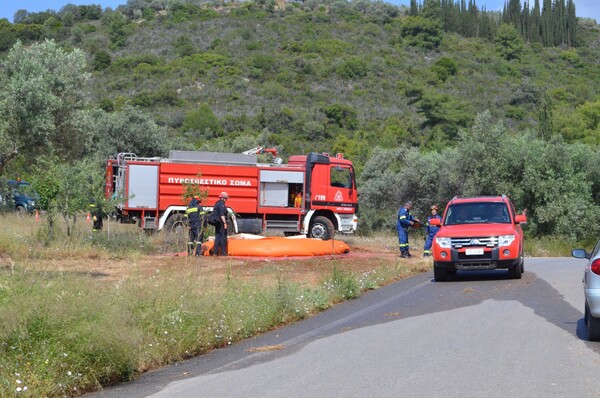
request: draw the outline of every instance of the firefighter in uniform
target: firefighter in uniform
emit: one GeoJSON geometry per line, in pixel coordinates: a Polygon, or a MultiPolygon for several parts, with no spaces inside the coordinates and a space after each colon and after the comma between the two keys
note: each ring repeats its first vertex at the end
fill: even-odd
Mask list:
{"type": "Polygon", "coordinates": [[[90,206],[90,213],[92,220],[93,224],[92,225],[92,231],[100,231],[103,229],[102,210],[100,206],[95,203],[91,203],[90,206]]]}
{"type": "Polygon", "coordinates": [[[425,238],[425,242],[423,252],[423,257],[429,257],[431,254],[431,249],[434,238],[440,228],[439,226],[433,226],[429,224],[432,219],[439,219],[441,223],[441,218],[438,213],[439,209],[437,205],[433,205],[430,209],[431,210],[431,214],[427,219],[425,227],[426,234],[425,238]]]}
{"type": "Polygon", "coordinates": [[[397,228],[399,241],[400,257],[404,258],[408,258],[412,257],[409,251],[408,230],[409,228],[419,222],[419,220],[415,218],[409,213],[412,208],[412,202],[408,201],[399,209],[397,216],[397,222],[396,226],[397,228]]]}
{"type": "Polygon", "coordinates": [[[299,192],[295,195],[294,200],[294,207],[298,208],[302,206],[302,194],[303,193],[299,192]]]}
{"type": "Polygon", "coordinates": [[[219,197],[219,199],[214,206],[214,210],[218,217],[218,219],[215,223],[215,240],[213,248],[212,255],[219,256],[228,256],[227,239],[228,226],[227,219],[227,210],[225,204],[228,198],[227,192],[222,192],[219,197]]]}
{"type": "Polygon", "coordinates": [[[187,246],[187,254],[190,256],[194,255],[198,256],[202,255],[203,231],[203,208],[200,204],[200,196],[194,196],[191,200],[186,210],[186,215],[188,222],[189,236],[187,246]]]}

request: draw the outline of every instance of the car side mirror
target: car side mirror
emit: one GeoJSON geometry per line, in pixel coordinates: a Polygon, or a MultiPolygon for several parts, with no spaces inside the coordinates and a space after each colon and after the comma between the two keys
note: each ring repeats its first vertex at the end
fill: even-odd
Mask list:
{"type": "Polygon", "coordinates": [[[441,222],[439,218],[433,218],[429,220],[429,225],[434,226],[440,226],[441,224],[441,222]]]}
{"type": "Polygon", "coordinates": [[[583,249],[574,249],[571,254],[573,257],[578,258],[583,258],[588,259],[590,258],[590,254],[589,254],[583,249]]]}
{"type": "Polygon", "coordinates": [[[515,216],[515,223],[522,224],[527,222],[527,217],[525,215],[521,214],[515,216]]]}

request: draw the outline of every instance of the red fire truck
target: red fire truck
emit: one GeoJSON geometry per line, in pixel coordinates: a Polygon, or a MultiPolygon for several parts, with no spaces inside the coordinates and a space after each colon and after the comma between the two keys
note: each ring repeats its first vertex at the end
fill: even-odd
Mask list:
{"type": "Polygon", "coordinates": [[[201,204],[210,209],[216,202],[220,193],[224,191],[229,194],[227,205],[234,222],[235,233],[260,233],[264,231],[282,231],[287,235],[300,234],[323,239],[331,239],[336,230],[342,233],[353,233],[357,227],[358,196],[352,163],[339,154],[334,157],[324,154],[312,153],[300,156],[291,156],[286,165],[279,162],[268,164],[257,163],[256,149],[243,154],[184,151],[170,151],[168,158],[142,158],[130,153],[121,153],[107,161],[105,194],[107,199],[117,199],[117,215],[121,222],[136,222],[147,231],[160,230],[179,231],[185,224],[184,184],[196,184],[207,190],[208,196],[201,204]],[[302,201],[294,201],[297,192],[302,194],[302,201]]]}

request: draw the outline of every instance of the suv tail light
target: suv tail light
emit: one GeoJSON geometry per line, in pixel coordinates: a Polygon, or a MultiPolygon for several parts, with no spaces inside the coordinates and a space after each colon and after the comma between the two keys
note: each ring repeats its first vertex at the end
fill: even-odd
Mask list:
{"type": "Polygon", "coordinates": [[[593,261],[590,267],[591,270],[594,274],[599,275],[600,275],[600,259],[597,259],[593,261]]]}

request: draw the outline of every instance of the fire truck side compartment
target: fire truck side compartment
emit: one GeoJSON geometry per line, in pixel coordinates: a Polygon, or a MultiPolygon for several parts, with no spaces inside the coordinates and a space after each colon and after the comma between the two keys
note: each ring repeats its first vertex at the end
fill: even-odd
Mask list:
{"type": "Polygon", "coordinates": [[[134,164],[129,166],[128,177],[128,207],[133,208],[157,208],[158,188],[158,166],[154,165],[138,165],[134,164]]]}

